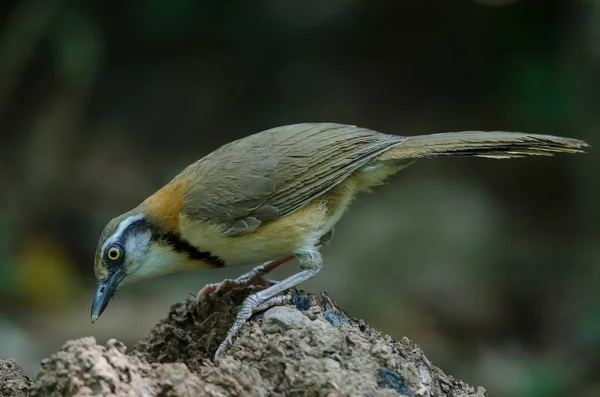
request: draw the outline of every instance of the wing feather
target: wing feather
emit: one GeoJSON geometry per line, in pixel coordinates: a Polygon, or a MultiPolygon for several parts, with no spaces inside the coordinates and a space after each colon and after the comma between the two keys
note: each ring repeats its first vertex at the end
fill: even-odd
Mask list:
{"type": "Polygon", "coordinates": [[[313,199],[330,190],[375,156],[404,141],[404,137],[384,134],[359,127],[329,123],[304,123],[270,129],[227,144],[191,165],[178,176],[192,181],[184,202],[184,213],[188,217],[218,224],[226,234],[233,236],[252,232],[265,222],[273,220],[297,210],[313,199]]]}

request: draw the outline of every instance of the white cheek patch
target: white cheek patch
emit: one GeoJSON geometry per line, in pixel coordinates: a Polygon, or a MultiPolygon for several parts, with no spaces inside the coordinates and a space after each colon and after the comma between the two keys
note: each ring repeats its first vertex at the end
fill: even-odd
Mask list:
{"type": "Polygon", "coordinates": [[[139,262],[138,266],[132,269],[125,280],[128,282],[133,282],[147,278],[170,273],[174,271],[189,269],[193,267],[185,257],[165,247],[150,244],[143,260],[139,262]]]}
{"type": "Polygon", "coordinates": [[[146,229],[143,232],[129,235],[125,242],[125,260],[130,263],[142,263],[146,259],[148,246],[152,235],[150,230],[146,229]]]}

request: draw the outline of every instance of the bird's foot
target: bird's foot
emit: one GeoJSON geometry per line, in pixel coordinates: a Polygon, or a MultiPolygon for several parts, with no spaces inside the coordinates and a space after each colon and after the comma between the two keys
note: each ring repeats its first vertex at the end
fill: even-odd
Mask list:
{"type": "Polygon", "coordinates": [[[229,330],[227,335],[224,340],[219,346],[214,356],[214,360],[217,360],[222,353],[231,345],[233,340],[237,335],[241,329],[241,328],[249,319],[255,313],[266,310],[274,306],[280,305],[288,302],[292,299],[290,294],[275,296],[262,301],[259,293],[249,296],[245,299],[237,316],[234,323],[229,330]]]}
{"type": "Polygon", "coordinates": [[[209,294],[215,293],[222,290],[227,289],[236,288],[247,287],[251,285],[260,285],[269,286],[273,285],[278,282],[274,280],[267,279],[260,275],[255,275],[252,277],[250,277],[246,274],[234,279],[226,279],[220,282],[216,283],[211,283],[206,285],[199,291],[197,295],[196,300],[198,302],[202,296],[209,294]]]}
{"type": "MultiPolygon", "coordinates": [[[[301,252],[296,254],[302,269],[301,271],[265,289],[251,295],[245,299],[237,316],[225,339],[218,348],[214,356],[215,360],[221,355],[223,351],[232,344],[233,339],[239,332],[241,328],[254,313],[265,310],[276,305],[280,305],[292,300],[292,294],[278,295],[307,280],[316,276],[322,268],[322,258],[318,250],[319,246],[325,244],[331,238],[332,232],[327,234],[321,242],[315,246],[306,246],[301,252]]],[[[256,272],[262,276],[275,267],[293,258],[293,256],[289,256],[275,261],[269,262],[254,269],[251,273],[256,272]]]]}
{"type": "Polygon", "coordinates": [[[249,272],[235,279],[227,279],[217,283],[208,284],[199,291],[196,298],[196,302],[204,295],[220,291],[221,290],[230,288],[245,287],[252,285],[261,285],[269,287],[277,283],[277,281],[266,279],[265,276],[271,271],[292,259],[293,259],[293,256],[287,256],[263,264],[254,268],[249,272]]]}
{"type": "MultiPolygon", "coordinates": [[[[293,254],[263,264],[254,268],[249,272],[235,279],[226,279],[218,283],[214,283],[208,284],[201,289],[197,295],[196,300],[197,302],[202,296],[217,292],[224,289],[244,287],[252,285],[260,285],[268,287],[275,285],[277,281],[266,279],[265,276],[278,267],[294,258],[293,254]]],[[[334,234],[334,229],[332,228],[325,234],[324,234],[316,245],[316,247],[321,247],[327,245],[331,240],[334,234]]]]}

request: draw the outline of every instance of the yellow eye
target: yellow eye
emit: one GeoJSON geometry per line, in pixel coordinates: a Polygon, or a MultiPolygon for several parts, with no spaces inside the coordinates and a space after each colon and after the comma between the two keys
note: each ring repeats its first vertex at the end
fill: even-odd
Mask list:
{"type": "Polygon", "coordinates": [[[122,254],[120,248],[116,247],[112,247],[108,249],[107,254],[108,259],[112,260],[110,261],[115,261],[119,259],[120,258],[122,254]]]}

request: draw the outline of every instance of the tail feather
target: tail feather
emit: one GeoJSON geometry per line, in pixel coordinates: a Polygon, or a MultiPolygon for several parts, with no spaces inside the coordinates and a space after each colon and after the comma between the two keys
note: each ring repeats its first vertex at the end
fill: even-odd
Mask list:
{"type": "Polygon", "coordinates": [[[530,156],[550,156],[556,153],[583,153],[582,148],[590,146],[582,140],[546,135],[529,134],[514,132],[496,132],[466,131],[459,132],[443,133],[408,137],[405,141],[379,156],[378,160],[395,159],[409,159],[443,157],[481,157],[498,159],[515,158],[530,156]]]}

